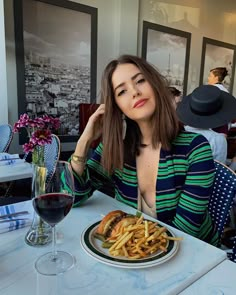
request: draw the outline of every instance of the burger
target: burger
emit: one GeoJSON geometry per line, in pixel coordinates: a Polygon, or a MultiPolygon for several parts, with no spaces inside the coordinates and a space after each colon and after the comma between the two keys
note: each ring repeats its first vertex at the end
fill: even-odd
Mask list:
{"type": "Polygon", "coordinates": [[[120,210],[110,211],[107,215],[106,214],[99,224],[96,231],[96,236],[99,237],[103,240],[105,240],[109,238],[115,237],[118,232],[120,232],[120,231],[122,227],[126,227],[129,225],[134,224],[137,222],[138,218],[137,216],[126,213],[120,210]]]}

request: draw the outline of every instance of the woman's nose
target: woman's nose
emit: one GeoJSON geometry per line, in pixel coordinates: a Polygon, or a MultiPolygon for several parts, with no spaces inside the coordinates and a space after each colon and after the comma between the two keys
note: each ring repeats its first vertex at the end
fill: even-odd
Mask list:
{"type": "Polygon", "coordinates": [[[133,98],[134,98],[140,95],[140,91],[137,86],[133,86],[132,89],[132,94],[133,98]]]}

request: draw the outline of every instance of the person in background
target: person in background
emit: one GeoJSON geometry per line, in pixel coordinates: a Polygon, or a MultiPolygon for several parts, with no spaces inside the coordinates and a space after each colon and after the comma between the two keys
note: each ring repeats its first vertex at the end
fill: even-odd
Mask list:
{"type": "MultiPolygon", "coordinates": [[[[223,82],[225,78],[228,74],[226,67],[217,67],[215,68],[210,70],[210,72],[208,78],[208,85],[213,85],[217,87],[221,90],[227,92],[229,91],[224,87],[223,82]]],[[[227,138],[228,133],[230,128],[230,124],[225,124],[225,125],[214,128],[212,129],[215,131],[222,134],[227,138]]]]}
{"type": "Polygon", "coordinates": [[[208,85],[213,85],[217,87],[221,90],[227,92],[229,91],[224,87],[223,82],[225,78],[228,74],[226,67],[217,67],[215,68],[210,70],[210,72],[208,78],[208,85]]]}
{"type": "Polygon", "coordinates": [[[189,234],[214,245],[218,245],[219,237],[208,210],[208,200],[212,192],[215,170],[211,149],[207,140],[201,135],[179,130],[179,123],[173,101],[168,89],[166,81],[159,72],[144,59],[130,55],[124,55],[111,61],[106,67],[102,76],[101,97],[101,106],[91,115],[85,128],[77,143],[75,150],[70,159],[74,171],[75,187],[75,206],[79,206],[91,196],[94,190],[100,189],[104,183],[111,182],[114,187],[116,199],[189,234]],[[87,155],[90,143],[102,135],[102,141],[88,160],[87,155]]]}
{"type": "Polygon", "coordinates": [[[215,132],[212,128],[226,124],[236,117],[236,99],[230,94],[224,91],[222,91],[218,88],[211,85],[203,85],[196,88],[192,93],[185,97],[183,99],[178,105],[176,111],[180,120],[185,126],[185,130],[202,134],[209,142],[212,148],[213,158],[225,164],[227,156],[227,141],[223,134],[215,132]]]}
{"type": "Polygon", "coordinates": [[[175,104],[175,107],[177,107],[177,105],[182,99],[181,91],[176,88],[172,86],[169,86],[168,89],[169,90],[171,95],[172,95],[174,104],[175,104]]]}

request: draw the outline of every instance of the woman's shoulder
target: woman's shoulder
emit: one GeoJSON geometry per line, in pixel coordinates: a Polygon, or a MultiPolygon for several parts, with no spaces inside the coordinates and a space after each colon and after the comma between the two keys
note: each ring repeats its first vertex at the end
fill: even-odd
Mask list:
{"type": "Polygon", "coordinates": [[[188,159],[190,160],[194,158],[194,161],[201,160],[205,159],[208,160],[212,159],[212,151],[210,145],[208,141],[204,136],[200,134],[187,131],[181,131],[178,135],[173,143],[172,148],[172,152],[175,156],[176,157],[182,159],[188,159]]]}
{"type": "Polygon", "coordinates": [[[211,153],[211,148],[209,143],[207,139],[202,135],[197,133],[186,131],[181,131],[176,138],[172,144],[172,152],[173,152],[178,155],[189,155],[193,153],[193,152],[202,153],[211,153]]]}
{"type": "Polygon", "coordinates": [[[207,139],[202,135],[198,133],[182,130],[181,130],[178,135],[175,139],[173,143],[175,145],[190,145],[194,143],[198,144],[201,143],[208,143],[207,139]]]}

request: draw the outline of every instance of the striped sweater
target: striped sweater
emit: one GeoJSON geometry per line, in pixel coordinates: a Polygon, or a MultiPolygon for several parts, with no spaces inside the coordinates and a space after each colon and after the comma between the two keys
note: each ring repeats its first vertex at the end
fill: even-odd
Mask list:
{"type": "MultiPolygon", "coordinates": [[[[193,133],[182,131],[173,142],[171,150],[160,149],[160,159],[156,184],[156,207],[158,219],[180,230],[214,245],[218,244],[218,234],[213,224],[207,208],[210,194],[211,195],[214,179],[215,169],[211,149],[207,140],[201,135],[193,133]]],[[[107,182],[113,182],[115,194],[116,199],[137,209],[138,182],[137,177],[136,163],[135,159],[129,161],[129,163],[125,163],[122,171],[117,170],[109,177],[102,167],[100,161],[103,147],[101,143],[95,151],[93,155],[88,161],[84,172],[81,177],[75,174],[76,197],[74,206],[78,206],[92,195],[93,191],[100,188],[107,182]]]]}

